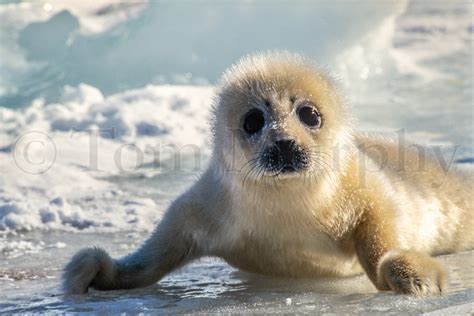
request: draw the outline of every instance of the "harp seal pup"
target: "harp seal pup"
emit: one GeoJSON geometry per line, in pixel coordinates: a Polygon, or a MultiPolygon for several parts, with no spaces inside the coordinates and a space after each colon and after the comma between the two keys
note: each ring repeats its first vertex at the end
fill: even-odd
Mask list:
{"type": "Polygon", "coordinates": [[[193,186],[172,203],[154,232],[138,250],[120,259],[113,259],[102,249],[93,247],[80,250],[64,269],[62,284],[65,292],[71,294],[85,293],[90,288],[101,290],[124,289],[148,286],[172,271],[202,256],[219,256],[233,266],[244,270],[268,275],[297,277],[346,276],[365,272],[378,290],[417,295],[429,295],[443,292],[446,282],[445,268],[430,255],[470,249],[474,245],[472,192],[468,180],[422,154],[418,148],[404,147],[402,151],[395,141],[356,133],[348,108],[332,81],[309,60],[299,55],[285,52],[273,52],[244,57],[224,73],[219,85],[213,108],[213,153],[209,166],[193,186]]]}

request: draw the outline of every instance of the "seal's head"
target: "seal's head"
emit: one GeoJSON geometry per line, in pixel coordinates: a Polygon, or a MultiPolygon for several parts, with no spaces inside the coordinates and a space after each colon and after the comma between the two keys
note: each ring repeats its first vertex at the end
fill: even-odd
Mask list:
{"type": "Polygon", "coordinates": [[[328,78],[309,60],[299,55],[287,53],[271,53],[246,56],[225,72],[220,84],[216,101],[214,127],[215,154],[223,161],[227,171],[234,171],[242,176],[256,180],[272,178],[279,179],[288,179],[303,175],[317,177],[322,172],[334,170],[335,154],[339,154],[339,147],[347,140],[350,130],[346,111],[341,98],[328,78]]]}

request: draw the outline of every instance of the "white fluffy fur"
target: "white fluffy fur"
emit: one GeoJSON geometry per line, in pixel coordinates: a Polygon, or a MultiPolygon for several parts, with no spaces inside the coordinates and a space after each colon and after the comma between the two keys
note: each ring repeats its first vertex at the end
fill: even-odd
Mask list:
{"type": "Polygon", "coordinates": [[[441,289],[442,271],[427,254],[470,248],[474,242],[473,234],[468,227],[472,225],[472,198],[465,185],[456,175],[446,173],[431,161],[423,172],[416,173],[408,161],[406,172],[399,172],[394,163],[400,159],[392,142],[353,133],[347,107],[334,85],[312,62],[298,55],[285,53],[273,53],[246,57],[226,71],[220,84],[214,107],[214,151],[209,167],[195,184],[172,204],[156,230],[140,249],[126,257],[114,261],[101,249],[91,248],[80,251],[65,268],[63,285],[66,293],[84,293],[90,287],[104,290],[145,286],[153,283],[183,264],[202,256],[219,256],[236,267],[263,274],[293,276],[350,275],[364,270],[379,289],[390,289],[398,292],[430,294],[441,289]],[[280,137],[292,137],[307,151],[311,162],[306,170],[286,176],[273,176],[260,169],[251,168],[250,160],[258,157],[260,151],[280,137]],[[311,101],[322,114],[323,124],[320,130],[311,130],[301,124],[295,113],[295,106],[304,101],[311,101]],[[266,114],[266,124],[259,136],[246,137],[242,131],[242,118],[251,108],[258,108],[266,114]],[[388,163],[380,171],[378,158],[366,148],[372,145],[382,146],[387,151],[388,163]],[[436,191],[431,187],[432,181],[446,176],[447,180],[436,191]],[[409,282],[419,277],[427,279],[422,290],[409,282]],[[413,279],[402,279],[408,268],[413,279]],[[411,247],[412,252],[402,252],[411,247]]]}

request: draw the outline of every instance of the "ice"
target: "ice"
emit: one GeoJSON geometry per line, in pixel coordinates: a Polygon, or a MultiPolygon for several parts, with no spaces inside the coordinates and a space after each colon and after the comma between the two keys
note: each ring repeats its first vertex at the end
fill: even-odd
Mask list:
{"type": "Polygon", "coordinates": [[[79,1],[79,6],[67,5],[68,1],[51,1],[51,11],[44,10],[44,3],[32,3],[0,7],[0,18],[9,28],[0,34],[9,42],[1,45],[9,59],[0,62],[0,69],[5,75],[0,82],[0,104],[8,106],[27,106],[34,99],[41,96],[54,101],[63,85],[77,86],[81,82],[98,88],[107,95],[128,89],[139,88],[149,83],[198,84],[215,83],[218,76],[232,63],[243,55],[253,51],[263,51],[279,48],[290,48],[310,54],[323,65],[332,63],[339,52],[351,45],[360,37],[401,6],[400,1],[387,0],[382,5],[371,1],[361,1],[356,5],[348,6],[344,3],[317,2],[296,5],[284,2],[270,7],[265,3],[249,1],[244,3],[230,2],[217,6],[210,3],[155,1],[144,2],[140,1],[96,1],[88,7],[89,2],[79,1]],[[51,45],[44,45],[45,38],[51,45]],[[83,29],[94,30],[92,34],[83,29]]]}

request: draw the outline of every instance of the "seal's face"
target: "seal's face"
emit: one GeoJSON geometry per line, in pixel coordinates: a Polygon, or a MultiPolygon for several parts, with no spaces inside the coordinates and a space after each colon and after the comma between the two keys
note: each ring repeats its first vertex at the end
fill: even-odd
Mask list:
{"type": "Polygon", "coordinates": [[[266,100],[264,102],[265,106],[262,110],[258,107],[251,108],[248,112],[244,114],[241,120],[242,129],[240,137],[249,142],[250,153],[257,153],[257,157],[253,158],[252,162],[252,166],[262,170],[264,175],[271,175],[273,176],[285,174],[297,173],[309,168],[311,164],[311,150],[303,144],[298,135],[292,133],[291,125],[300,125],[307,130],[306,133],[316,132],[322,125],[322,117],[317,108],[310,100],[298,100],[293,95],[285,105],[288,109],[287,113],[279,113],[283,111],[280,106],[282,99],[278,103],[266,100]]]}
{"type": "Polygon", "coordinates": [[[320,172],[333,170],[334,160],[334,145],[339,143],[348,130],[341,101],[331,84],[307,61],[298,56],[283,54],[249,57],[231,68],[224,76],[220,91],[216,110],[215,133],[216,148],[222,149],[221,153],[228,168],[247,178],[260,179],[268,178],[283,179],[302,176],[317,176],[320,172]]]}

